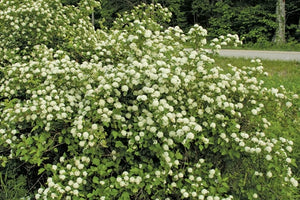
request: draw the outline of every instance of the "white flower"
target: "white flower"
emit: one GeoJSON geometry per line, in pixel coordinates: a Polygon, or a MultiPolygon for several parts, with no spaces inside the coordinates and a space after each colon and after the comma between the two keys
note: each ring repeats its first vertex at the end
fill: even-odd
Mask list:
{"type": "Polygon", "coordinates": [[[148,99],[146,95],[139,95],[137,98],[138,101],[146,101],[148,99]]]}
{"type": "Polygon", "coordinates": [[[292,106],[292,103],[290,102],[286,102],[286,105],[288,108],[292,106]]]}
{"type": "Polygon", "coordinates": [[[287,151],[292,152],[292,147],[290,146],[288,146],[286,147],[287,151]]]}
{"type": "Polygon", "coordinates": [[[71,164],[67,164],[66,168],[69,170],[73,167],[72,166],[71,164]]]}
{"type": "Polygon", "coordinates": [[[201,192],[204,196],[205,195],[209,193],[209,191],[205,189],[202,189],[201,192]]]}
{"type": "Polygon", "coordinates": [[[129,88],[128,87],[127,85],[123,85],[121,88],[121,89],[123,92],[127,92],[129,88]]]}
{"type": "Polygon", "coordinates": [[[254,197],[255,199],[259,197],[258,196],[255,192],[253,195],[253,199],[254,197]]]}
{"type": "Polygon", "coordinates": [[[59,177],[62,181],[63,180],[67,177],[64,175],[59,175],[59,177]]]}
{"type": "Polygon", "coordinates": [[[294,187],[298,187],[298,182],[295,178],[291,178],[290,181],[294,187]]]}
{"type": "Polygon", "coordinates": [[[135,140],[138,141],[140,140],[140,136],[136,135],[138,136],[135,136],[135,140]]]}
{"type": "Polygon", "coordinates": [[[239,146],[244,147],[245,145],[245,144],[242,140],[239,144],[239,146]]]}
{"type": "Polygon", "coordinates": [[[74,182],[75,181],[69,180],[68,183],[69,186],[73,186],[74,182]]]}
{"type": "Polygon", "coordinates": [[[144,34],[144,35],[146,38],[150,38],[152,34],[152,31],[150,30],[146,30],[144,34]]]}
{"type": "Polygon", "coordinates": [[[158,138],[162,138],[164,136],[163,132],[159,131],[157,134],[157,136],[158,138]]]}
{"type": "Polygon", "coordinates": [[[202,131],[202,127],[201,126],[197,124],[194,129],[195,131],[200,132],[202,131]]]}
{"type": "Polygon", "coordinates": [[[181,81],[178,76],[177,77],[176,75],[171,78],[171,83],[175,85],[176,86],[180,85],[181,81]]]}
{"type": "Polygon", "coordinates": [[[194,139],[194,134],[190,132],[189,132],[186,137],[188,139],[192,139],[190,140],[194,139]]]}
{"type": "Polygon", "coordinates": [[[82,173],[85,178],[87,176],[87,172],[85,171],[82,173]]]}
{"type": "Polygon", "coordinates": [[[84,165],[83,164],[79,164],[78,167],[78,169],[83,169],[84,167],[84,165]]]}
{"type": "Polygon", "coordinates": [[[79,184],[77,182],[73,184],[73,188],[75,188],[75,189],[79,188],[79,184]]]}
{"type": "Polygon", "coordinates": [[[88,132],[85,132],[82,134],[84,139],[88,139],[89,135],[88,132]]]}
{"type": "Polygon", "coordinates": [[[204,137],[202,139],[204,143],[204,144],[208,144],[209,143],[209,139],[204,137]]]}
{"type": "Polygon", "coordinates": [[[48,114],[47,117],[47,121],[51,121],[53,119],[53,115],[52,114],[48,114]]]}
{"type": "Polygon", "coordinates": [[[85,143],[85,141],[80,141],[79,144],[80,147],[84,147],[85,143]]]}
{"type": "Polygon", "coordinates": [[[212,196],[208,196],[207,199],[208,200],[213,200],[213,197],[212,196]]]}
{"type": "Polygon", "coordinates": [[[97,124],[93,124],[91,128],[94,130],[97,130],[98,126],[97,124]]]}
{"type": "Polygon", "coordinates": [[[266,160],[272,160],[272,156],[268,154],[267,156],[266,154],[266,160]]]}
{"type": "Polygon", "coordinates": [[[175,160],[174,163],[175,165],[179,165],[179,161],[177,160],[175,160]]]}
{"type": "Polygon", "coordinates": [[[224,139],[226,138],[226,134],[225,133],[221,133],[220,136],[223,140],[224,139]]]}
{"type": "Polygon", "coordinates": [[[267,173],[267,177],[271,178],[272,176],[272,172],[268,171],[267,173]]]}
{"type": "Polygon", "coordinates": [[[11,139],[7,139],[6,142],[7,144],[11,144],[12,143],[11,139]]]}
{"type": "Polygon", "coordinates": [[[199,195],[198,198],[200,200],[204,200],[204,195],[199,195]]]}
{"type": "Polygon", "coordinates": [[[194,176],[192,175],[190,175],[189,178],[192,182],[194,180],[194,176]]]}
{"type": "Polygon", "coordinates": [[[181,178],[183,178],[183,173],[179,172],[181,173],[178,173],[178,177],[181,178]]]}
{"type": "Polygon", "coordinates": [[[184,192],[183,195],[185,198],[189,197],[189,193],[188,192],[184,192]]]}
{"type": "Polygon", "coordinates": [[[268,145],[265,149],[269,154],[272,150],[273,149],[269,146],[268,145]]]}
{"type": "Polygon", "coordinates": [[[252,109],[251,111],[253,115],[257,115],[257,113],[258,113],[256,109],[252,109]]]}
{"type": "Polygon", "coordinates": [[[215,129],[216,127],[216,123],[212,122],[210,125],[211,128],[215,129]]]}
{"type": "Polygon", "coordinates": [[[74,172],[75,177],[76,176],[80,176],[80,170],[79,172],[78,170],[74,172]]]}
{"type": "Polygon", "coordinates": [[[71,187],[70,186],[66,186],[65,189],[67,192],[71,190],[71,187]]]}
{"type": "Polygon", "coordinates": [[[52,165],[52,170],[56,171],[57,170],[57,166],[56,165],[52,165]]]}
{"type": "Polygon", "coordinates": [[[76,196],[80,195],[79,194],[79,191],[77,190],[73,190],[73,194],[76,196]]]}
{"type": "Polygon", "coordinates": [[[158,176],[162,175],[161,174],[160,171],[155,171],[155,175],[158,176]]]}

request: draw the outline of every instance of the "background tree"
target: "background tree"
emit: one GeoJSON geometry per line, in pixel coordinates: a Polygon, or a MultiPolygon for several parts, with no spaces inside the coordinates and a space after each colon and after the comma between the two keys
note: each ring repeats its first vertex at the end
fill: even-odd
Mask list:
{"type": "Polygon", "coordinates": [[[287,1],[285,2],[286,18],[286,39],[289,40],[300,41],[300,0],[295,0],[291,1],[287,1]]]}
{"type": "Polygon", "coordinates": [[[276,10],[276,17],[278,25],[276,32],[275,39],[276,44],[284,44],[286,40],[285,39],[285,27],[286,19],[285,4],[285,0],[279,0],[277,1],[276,10]]]}
{"type": "MultiPolygon", "coordinates": [[[[209,30],[209,37],[215,37],[221,34],[235,33],[244,38],[244,43],[250,45],[257,44],[261,46],[269,45],[273,42],[279,43],[286,40],[290,43],[296,43],[300,41],[300,30],[299,26],[300,6],[300,0],[287,1],[271,0],[263,0],[259,1],[251,0],[224,0],[220,1],[216,0],[132,0],[101,0],[101,9],[95,9],[95,24],[96,28],[105,27],[111,27],[114,19],[125,12],[130,10],[135,6],[142,3],[159,3],[163,6],[168,7],[172,14],[171,22],[163,25],[179,26],[186,31],[196,23],[209,30]],[[278,10],[281,4],[284,4],[285,9],[278,10]],[[282,34],[285,35],[283,40],[278,38],[283,38],[282,34]],[[285,17],[279,17],[280,14],[285,17]],[[279,32],[282,35],[279,37],[279,32]]],[[[63,4],[71,4],[76,6],[80,0],[63,0],[63,4]]]]}

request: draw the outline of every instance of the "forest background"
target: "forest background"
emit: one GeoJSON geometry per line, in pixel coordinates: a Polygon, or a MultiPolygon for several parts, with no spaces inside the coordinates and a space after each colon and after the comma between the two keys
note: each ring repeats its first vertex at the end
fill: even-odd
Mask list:
{"type": "MultiPolygon", "coordinates": [[[[159,3],[163,6],[169,8],[173,15],[170,23],[164,25],[171,26],[178,26],[184,30],[188,30],[193,24],[198,24],[207,29],[210,37],[212,38],[230,33],[239,35],[246,47],[267,48],[273,46],[288,46],[299,51],[300,47],[300,0],[247,0],[101,0],[101,9],[95,10],[93,18],[94,22],[96,28],[106,27],[110,27],[115,18],[125,12],[130,11],[133,7],[142,3],[159,3]],[[283,24],[284,41],[276,41],[276,33],[280,27],[280,19],[283,24]],[[278,7],[283,5],[281,12],[278,7]]],[[[63,0],[63,3],[76,6],[79,0],[63,0]]]]}

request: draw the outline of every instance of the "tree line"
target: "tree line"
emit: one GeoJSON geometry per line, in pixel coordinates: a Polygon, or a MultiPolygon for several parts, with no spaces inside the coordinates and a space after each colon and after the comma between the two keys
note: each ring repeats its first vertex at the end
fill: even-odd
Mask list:
{"type": "MultiPolygon", "coordinates": [[[[172,19],[168,26],[178,26],[187,31],[193,24],[199,24],[208,30],[210,38],[228,33],[237,34],[242,38],[245,44],[269,43],[274,42],[278,44],[282,44],[286,42],[300,43],[300,0],[262,0],[258,1],[254,0],[101,0],[101,9],[97,9],[94,13],[95,28],[101,28],[101,26],[110,27],[115,18],[125,12],[130,10],[135,6],[142,3],[159,3],[168,8],[173,14],[172,19]]],[[[64,4],[70,4],[75,5],[81,0],[62,0],[64,4]]]]}

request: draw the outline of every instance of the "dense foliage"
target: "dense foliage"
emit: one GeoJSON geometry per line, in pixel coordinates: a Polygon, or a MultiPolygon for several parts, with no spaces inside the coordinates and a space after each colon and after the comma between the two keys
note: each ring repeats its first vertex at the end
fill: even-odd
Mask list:
{"type": "MultiPolygon", "coordinates": [[[[102,0],[102,9],[96,11],[96,18],[100,19],[96,23],[97,28],[101,23],[106,26],[110,26],[119,13],[120,14],[131,9],[135,6],[141,3],[150,3],[154,2],[161,3],[164,7],[168,7],[173,15],[170,22],[167,24],[173,26],[177,25],[184,30],[187,30],[196,23],[201,25],[209,31],[209,37],[215,37],[229,32],[237,34],[241,36],[245,44],[264,44],[272,42],[274,39],[274,35],[277,27],[276,18],[276,0],[251,1],[247,0],[240,0],[236,1],[228,0],[219,1],[213,0],[154,0],[129,0],[125,1],[121,0],[102,0]]],[[[299,22],[300,10],[300,0],[294,0],[292,1],[286,1],[286,37],[290,43],[300,42],[300,26],[299,22]]],[[[64,0],[70,4],[75,4],[76,0],[64,0]]]]}
{"type": "Polygon", "coordinates": [[[222,45],[239,43],[238,35],[222,35],[208,42],[206,30],[196,24],[185,34],[178,26],[165,28],[156,21],[170,21],[171,13],[159,4],[151,5],[142,4],[115,20],[111,28],[94,30],[89,17],[96,3],[92,0],[81,0],[77,6],[65,6],[58,0],[0,1],[1,14],[0,19],[0,72],[0,146],[1,174],[6,173],[6,177],[1,175],[1,197],[8,199],[27,196],[33,199],[203,199],[296,199],[298,182],[292,171],[295,161],[293,153],[293,140],[275,129],[272,122],[277,120],[287,126],[294,126],[297,108],[294,104],[299,96],[288,93],[284,88],[268,88],[256,76],[264,73],[260,60],[254,60],[249,67],[238,68],[230,65],[226,71],[215,65],[210,53],[201,48],[208,43],[215,53],[222,45]],[[15,179],[27,184],[16,185],[18,192],[2,192],[15,179]],[[184,48],[187,42],[194,44],[191,49],[184,48]]]}

